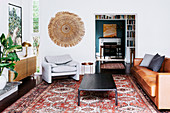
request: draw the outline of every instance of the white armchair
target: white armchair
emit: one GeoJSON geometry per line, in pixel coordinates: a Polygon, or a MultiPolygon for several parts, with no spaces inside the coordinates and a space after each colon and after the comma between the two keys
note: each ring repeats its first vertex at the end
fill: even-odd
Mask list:
{"type": "Polygon", "coordinates": [[[42,77],[46,82],[51,83],[52,83],[52,77],[55,76],[68,76],[68,75],[72,77],[75,80],[79,80],[79,76],[80,64],[78,62],[74,61],[73,60],[70,55],[61,55],[59,56],[46,56],[43,61],[42,64],[42,77]]]}

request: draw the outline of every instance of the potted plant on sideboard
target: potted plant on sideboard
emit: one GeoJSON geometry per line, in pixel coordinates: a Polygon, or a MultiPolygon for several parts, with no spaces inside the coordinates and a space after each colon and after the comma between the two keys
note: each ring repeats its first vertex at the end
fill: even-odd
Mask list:
{"type": "Polygon", "coordinates": [[[9,37],[5,37],[5,36],[3,33],[0,38],[0,42],[1,46],[0,51],[0,90],[4,88],[6,84],[7,81],[5,76],[2,74],[4,70],[4,68],[10,69],[9,70],[14,72],[15,76],[14,75],[14,80],[17,76],[18,74],[14,69],[14,67],[15,63],[13,62],[16,62],[20,60],[18,57],[18,55],[17,55],[15,50],[18,49],[22,49],[22,46],[20,45],[14,45],[12,40],[10,36],[9,37]]]}

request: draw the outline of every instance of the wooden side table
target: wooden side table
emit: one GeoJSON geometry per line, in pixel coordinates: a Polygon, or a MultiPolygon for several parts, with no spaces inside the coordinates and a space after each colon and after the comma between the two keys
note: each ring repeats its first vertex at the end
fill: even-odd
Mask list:
{"type": "Polygon", "coordinates": [[[86,66],[90,66],[90,73],[94,72],[93,71],[93,63],[91,62],[84,62],[80,64],[83,66],[84,66],[84,75],[85,73],[85,68],[86,66]]]}

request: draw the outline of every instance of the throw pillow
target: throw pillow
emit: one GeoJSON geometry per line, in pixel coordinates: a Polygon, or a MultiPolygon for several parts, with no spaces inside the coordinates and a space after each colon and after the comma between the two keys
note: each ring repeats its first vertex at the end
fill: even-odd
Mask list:
{"type": "Polygon", "coordinates": [[[154,56],[154,55],[149,54],[145,54],[145,55],[141,63],[140,62],[140,66],[148,67],[150,63],[154,56]]]}
{"type": "Polygon", "coordinates": [[[153,71],[154,71],[158,72],[161,67],[163,62],[165,58],[165,56],[161,56],[158,54],[156,54],[149,65],[148,68],[152,70],[153,71]]]}

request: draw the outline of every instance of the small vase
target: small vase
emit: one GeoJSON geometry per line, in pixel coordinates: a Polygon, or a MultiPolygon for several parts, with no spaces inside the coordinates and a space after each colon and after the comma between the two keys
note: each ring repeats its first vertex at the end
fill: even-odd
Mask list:
{"type": "Polygon", "coordinates": [[[0,76],[0,90],[2,90],[6,85],[7,81],[5,77],[6,76],[1,75],[3,76],[0,76]]]}

